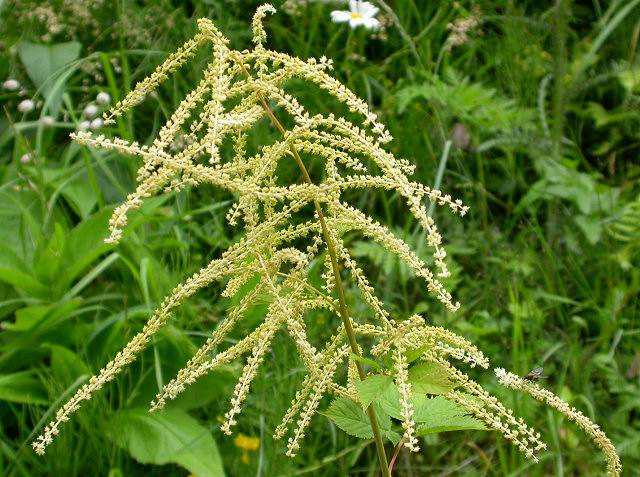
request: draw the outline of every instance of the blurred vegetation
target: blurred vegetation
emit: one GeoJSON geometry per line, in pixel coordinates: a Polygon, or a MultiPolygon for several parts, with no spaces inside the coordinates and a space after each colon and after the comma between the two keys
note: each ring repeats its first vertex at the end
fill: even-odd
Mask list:
{"type": "MultiPolygon", "coordinates": [[[[464,219],[433,211],[448,247],[451,276],[446,285],[464,307],[454,316],[428,298],[422,284],[376,246],[353,239],[350,245],[394,314],[424,313],[432,324],[448,327],[478,345],[496,366],[522,374],[541,364],[550,378],[545,385],[601,425],[619,451],[626,475],[640,475],[640,324],[637,313],[640,284],[640,53],[640,0],[610,0],[389,2],[396,20],[383,8],[378,17],[387,28],[375,33],[329,22],[331,9],[346,9],[344,3],[289,1],[267,22],[267,47],[304,58],[324,55],[334,60],[334,74],[374,108],[394,136],[390,151],[417,164],[415,179],[461,198],[472,210],[464,219]],[[463,26],[476,23],[462,38],[452,38],[463,26]]],[[[35,456],[29,444],[58,406],[137,332],[167,292],[238,238],[224,219],[229,199],[217,190],[199,188],[152,200],[133,216],[119,247],[104,245],[110,212],[134,187],[137,164],[112,152],[86,150],[70,142],[68,133],[81,127],[99,127],[89,106],[105,109],[95,98],[102,91],[115,102],[196,31],[196,18],[210,17],[238,49],[250,46],[250,18],[261,1],[120,1],[6,0],[0,4],[0,70],[2,115],[0,119],[0,475],[182,475],[224,467],[225,475],[376,475],[375,446],[346,436],[323,417],[317,417],[296,460],[285,458],[283,445],[269,438],[301,379],[295,351],[285,339],[277,340],[248,400],[238,432],[261,441],[257,450],[216,430],[232,392],[237,366],[207,377],[167,410],[162,427],[148,422],[145,407],[165,381],[181,368],[233,303],[220,297],[216,286],[189,300],[141,358],[75,417],[43,459],[35,456]],[[122,446],[122,433],[140,445],[122,446]],[[32,100],[35,110],[24,112],[23,100],[32,100]]],[[[550,448],[535,466],[493,433],[454,432],[425,436],[420,455],[401,452],[394,471],[401,475],[601,475],[602,458],[578,429],[538,404],[497,387],[491,373],[473,374],[476,379],[542,433],[550,448]]],[[[113,129],[118,135],[148,143],[198,78],[201,56],[113,129]]],[[[420,253],[424,240],[395,195],[367,191],[352,201],[386,223],[420,253]]],[[[332,107],[294,81],[291,91],[325,112],[332,107]]],[[[274,133],[265,123],[250,140],[258,146],[274,133]]],[[[328,332],[321,316],[310,324],[309,334],[328,332]]]]}

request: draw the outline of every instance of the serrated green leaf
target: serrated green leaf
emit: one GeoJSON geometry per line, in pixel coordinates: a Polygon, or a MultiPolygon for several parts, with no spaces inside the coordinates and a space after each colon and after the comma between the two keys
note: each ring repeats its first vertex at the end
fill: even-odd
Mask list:
{"type": "Polygon", "coordinates": [[[385,391],[379,396],[375,399],[375,403],[381,407],[384,411],[388,415],[396,419],[401,419],[400,410],[401,412],[401,407],[399,402],[400,398],[400,394],[397,389],[398,388],[394,385],[387,387],[385,391]]]}
{"type": "Polygon", "coordinates": [[[441,428],[443,430],[436,430],[424,433],[437,432],[443,432],[447,430],[474,429],[485,429],[484,423],[467,414],[469,413],[467,409],[448,399],[443,396],[437,396],[430,399],[423,396],[416,396],[413,401],[414,420],[418,425],[418,429],[425,430],[441,428]]]}
{"type": "Polygon", "coordinates": [[[468,410],[453,401],[447,399],[443,396],[437,396],[430,399],[420,396],[414,403],[414,420],[417,424],[417,431],[416,435],[424,435],[434,433],[461,430],[485,430],[487,429],[484,423],[475,417],[468,415],[468,410]]]}
{"type": "Polygon", "coordinates": [[[393,377],[377,374],[368,377],[363,381],[358,381],[355,383],[358,390],[359,399],[363,410],[366,410],[375,399],[386,391],[389,386],[393,384],[393,377]]]}
{"type": "Polygon", "coordinates": [[[437,395],[445,394],[459,385],[454,382],[450,381],[449,377],[442,365],[436,363],[424,362],[413,366],[409,370],[409,381],[412,385],[413,394],[422,393],[437,395]]]}
{"type": "MultiPolygon", "coordinates": [[[[402,420],[401,414],[400,393],[395,385],[387,388],[385,392],[378,397],[375,401],[385,412],[395,419],[402,420]]],[[[420,407],[428,399],[423,395],[414,395],[410,402],[414,405],[414,413],[417,406],[420,407]]]]}
{"type": "MultiPolygon", "coordinates": [[[[361,408],[359,404],[346,398],[336,398],[331,404],[329,408],[323,415],[331,419],[335,425],[348,434],[359,438],[366,439],[373,438],[373,434],[368,416],[361,408]]],[[[391,421],[389,415],[382,410],[376,407],[378,421],[381,431],[386,435],[394,436],[391,430],[391,421]]]]}
{"type": "Polygon", "coordinates": [[[428,424],[421,424],[417,426],[415,436],[418,437],[424,435],[436,433],[463,430],[488,430],[485,424],[476,418],[471,416],[453,416],[447,418],[447,424],[441,425],[426,423],[428,424]]]}
{"type": "Polygon", "coordinates": [[[382,431],[385,438],[386,437],[393,445],[397,446],[399,443],[402,437],[400,434],[394,431],[390,430],[384,430],[386,431],[382,431]]]}
{"type": "Polygon", "coordinates": [[[405,356],[407,360],[408,363],[411,363],[423,355],[429,348],[427,347],[420,347],[422,348],[413,349],[409,349],[405,352],[405,356]]]}
{"type": "Polygon", "coordinates": [[[150,413],[144,407],[119,411],[110,421],[107,436],[118,446],[126,450],[140,463],[159,465],[170,463],[178,464],[199,477],[221,477],[225,475],[220,455],[215,441],[207,428],[200,425],[197,421],[184,411],[176,409],[166,409],[159,413],[150,413]]]}
{"type": "Polygon", "coordinates": [[[356,361],[358,361],[364,364],[366,364],[375,369],[379,371],[383,371],[384,369],[377,363],[372,360],[359,356],[358,356],[351,352],[350,357],[350,358],[356,361]]]}
{"type": "MultiPolygon", "coordinates": [[[[482,430],[486,428],[483,422],[471,416],[467,416],[468,412],[465,408],[442,396],[439,396],[429,399],[422,395],[414,395],[411,401],[414,413],[413,418],[417,425],[417,435],[458,430],[482,430]]],[[[395,386],[391,386],[375,401],[378,406],[395,419],[401,420],[400,394],[395,386]]]]}

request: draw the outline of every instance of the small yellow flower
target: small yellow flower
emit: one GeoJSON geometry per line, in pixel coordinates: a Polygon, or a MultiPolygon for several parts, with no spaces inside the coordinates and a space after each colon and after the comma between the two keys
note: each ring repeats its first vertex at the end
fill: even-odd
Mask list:
{"type": "Polygon", "coordinates": [[[250,437],[241,433],[234,439],[234,443],[236,447],[243,449],[247,451],[254,451],[258,449],[260,445],[260,438],[254,437],[250,437]]]}
{"type": "Polygon", "coordinates": [[[250,437],[241,433],[236,436],[234,440],[234,445],[239,448],[245,450],[241,458],[242,462],[249,465],[249,456],[248,452],[257,450],[260,445],[260,438],[254,437],[250,437]]]}

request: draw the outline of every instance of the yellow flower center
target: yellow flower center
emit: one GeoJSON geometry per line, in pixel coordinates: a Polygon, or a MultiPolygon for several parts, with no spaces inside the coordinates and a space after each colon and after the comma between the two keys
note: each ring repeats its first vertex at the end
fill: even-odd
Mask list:
{"type": "Polygon", "coordinates": [[[351,13],[351,17],[354,19],[358,19],[362,18],[362,15],[357,13],[351,13]]]}

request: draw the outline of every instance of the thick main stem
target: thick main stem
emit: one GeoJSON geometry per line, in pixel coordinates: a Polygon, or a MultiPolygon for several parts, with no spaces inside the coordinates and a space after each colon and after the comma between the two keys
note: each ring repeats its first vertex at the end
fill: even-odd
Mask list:
{"type": "MultiPolygon", "coordinates": [[[[340,308],[340,313],[351,348],[354,355],[361,357],[360,352],[349,316],[336,254],[328,229],[320,203],[314,198],[313,203],[320,222],[324,238],[331,261],[340,308]]],[[[370,404],[367,411],[375,441],[382,474],[385,477],[391,477],[389,470],[381,434],[374,406],[370,404]]],[[[300,169],[305,181],[310,185],[314,185],[306,168],[293,143],[289,145],[291,152],[300,169]]],[[[267,114],[277,128],[284,136],[286,131],[269,107],[260,91],[256,92],[267,114]]],[[[356,366],[360,380],[364,380],[366,376],[363,365],[360,361],[355,361],[356,366]]],[[[238,62],[245,76],[250,77],[249,73],[241,62],[238,62]]]]}

